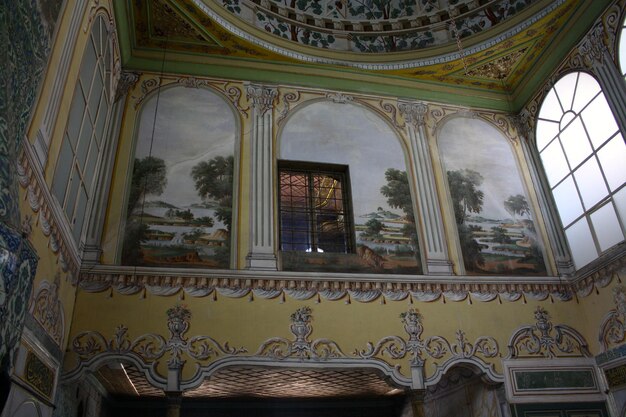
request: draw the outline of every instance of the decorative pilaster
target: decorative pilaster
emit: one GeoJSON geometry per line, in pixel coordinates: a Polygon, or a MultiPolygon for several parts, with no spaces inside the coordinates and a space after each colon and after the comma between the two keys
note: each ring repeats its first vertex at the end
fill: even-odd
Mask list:
{"type": "Polygon", "coordinates": [[[410,141],[412,158],[416,179],[415,186],[417,203],[419,210],[419,223],[424,236],[426,265],[424,269],[425,274],[436,275],[449,275],[453,273],[452,264],[449,260],[448,256],[440,204],[436,191],[429,146],[425,132],[425,116],[427,112],[427,105],[419,102],[408,102],[400,101],[398,105],[401,115],[405,121],[405,128],[410,141]]]}
{"type": "Polygon", "coordinates": [[[274,234],[274,203],[273,140],[273,106],[278,93],[277,88],[251,84],[246,87],[247,96],[252,106],[251,158],[251,185],[250,189],[251,211],[250,227],[251,233],[251,247],[247,259],[247,269],[277,270],[276,253],[274,234]]]}
{"type": "Polygon", "coordinates": [[[527,110],[523,109],[519,115],[513,117],[512,124],[515,126],[519,136],[522,150],[529,169],[532,181],[535,185],[536,194],[539,204],[541,214],[547,229],[548,235],[552,248],[558,274],[562,276],[572,276],[575,272],[575,268],[568,247],[567,242],[559,221],[559,215],[552,197],[549,184],[543,170],[538,167],[542,167],[542,163],[536,148],[530,144],[536,143],[534,136],[534,128],[531,127],[532,120],[527,110]]]}
{"type": "Polygon", "coordinates": [[[620,69],[605,44],[605,32],[602,22],[593,28],[587,35],[578,47],[578,51],[582,60],[582,63],[596,75],[617,123],[623,136],[626,136],[626,85],[620,69]]]}

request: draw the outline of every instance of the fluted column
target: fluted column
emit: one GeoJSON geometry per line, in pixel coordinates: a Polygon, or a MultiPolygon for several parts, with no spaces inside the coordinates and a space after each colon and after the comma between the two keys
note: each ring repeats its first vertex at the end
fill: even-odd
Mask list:
{"type": "Polygon", "coordinates": [[[250,204],[251,209],[250,228],[251,244],[250,251],[247,257],[247,269],[277,270],[274,228],[274,198],[275,182],[273,164],[273,105],[278,93],[277,88],[252,84],[247,86],[247,97],[251,101],[252,109],[251,154],[250,204]]]}
{"type": "Polygon", "coordinates": [[[409,138],[411,149],[411,159],[414,164],[416,198],[419,211],[416,221],[420,226],[424,239],[422,251],[425,251],[426,264],[424,270],[425,274],[436,275],[448,275],[453,273],[452,264],[449,260],[448,255],[440,203],[437,195],[429,146],[425,131],[425,116],[427,112],[427,105],[423,103],[400,101],[398,105],[401,115],[404,119],[406,132],[409,138]]]}
{"type": "Polygon", "coordinates": [[[579,46],[579,53],[584,64],[596,75],[622,134],[626,139],[626,83],[618,65],[611,55],[604,42],[605,34],[604,28],[601,24],[597,24],[587,35],[579,46]]]}
{"type": "Polygon", "coordinates": [[[527,163],[538,201],[542,217],[546,226],[549,240],[552,247],[558,274],[562,276],[572,276],[575,272],[575,268],[570,253],[568,245],[559,220],[559,215],[550,190],[550,187],[542,167],[542,162],[535,146],[530,145],[536,142],[534,136],[534,129],[530,128],[530,120],[527,112],[524,109],[520,114],[512,119],[513,124],[516,126],[524,156],[527,163]]]}

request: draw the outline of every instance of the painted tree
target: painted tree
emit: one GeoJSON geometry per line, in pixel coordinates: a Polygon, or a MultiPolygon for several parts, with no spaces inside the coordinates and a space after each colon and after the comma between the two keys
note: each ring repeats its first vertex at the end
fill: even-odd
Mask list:
{"type": "Polygon", "coordinates": [[[222,156],[217,156],[208,161],[201,162],[192,168],[191,175],[195,182],[195,187],[200,197],[205,200],[213,200],[217,205],[215,212],[216,217],[225,224],[230,233],[231,227],[232,207],[233,172],[234,168],[234,160],[233,156],[224,157],[222,156]]]}
{"type": "Polygon", "coordinates": [[[334,35],[323,33],[309,29],[305,27],[285,22],[274,17],[266,14],[258,10],[256,16],[258,21],[266,31],[280,37],[307,45],[326,48],[335,42],[334,35]]]}
{"type": "Polygon", "coordinates": [[[458,227],[459,238],[465,266],[468,271],[477,271],[484,263],[480,245],[473,237],[473,232],[471,227],[464,223],[471,212],[478,213],[482,210],[484,198],[484,193],[478,187],[483,183],[483,178],[481,174],[473,170],[466,169],[447,172],[450,192],[456,220],[458,227]]]}
{"type": "Polygon", "coordinates": [[[403,227],[402,231],[404,236],[410,238],[417,252],[418,244],[417,232],[415,222],[413,207],[407,173],[393,168],[388,168],[385,173],[387,184],[381,187],[381,193],[387,198],[387,202],[391,207],[401,209],[405,214],[406,223],[403,227]]]}
{"type": "Polygon", "coordinates": [[[147,195],[158,195],[162,194],[167,184],[166,169],[165,163],[162,159],[151,156],[148,156],[141,159],[136,158],[134,164],[128,203],[128,215],[130,215],[140,200],[147,195]]]}
{"type": "Polygon", "coordinates": [[[519,216],[530,215],[530,207],[525,197],[520,194],[509,196],[504,202],[504,208],[511,216],[515,218],[519,215],[519,216]]]}
{"type": "Polygon", "coordinates": [[[371,219],[364,224],[367,228],[364,233],[366,235],[370,237],[374,237],[379,236],[381,231],[382,231],[384,224],[380,221],[377,219],[371,219]]]}
{"type": "Polygon", "coordinates": [[[470,213],[480,213],[482,209],[484,200],[484,192],[478,189],[484,180],[481,174],[476,171],[468,169],[460,169],[462,170],[450,171],[447,172],[450,192],[454,209],[455,217],[457,224],[464,224],[470,213]]]}
{"type": "Polygon", "coordinates": [[[368,20],[387,19],[395,19],[406,16],[410,16],[414,14],[416,4],[416,0],[350,0],[348,9],[352,17],[357,18],[364,18],[368,20]]]}

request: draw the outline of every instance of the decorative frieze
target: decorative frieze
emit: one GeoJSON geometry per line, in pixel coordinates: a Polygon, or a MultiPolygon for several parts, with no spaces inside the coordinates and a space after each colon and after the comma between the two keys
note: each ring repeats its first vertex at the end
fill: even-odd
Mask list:
{"type": "Polygon", "coordinates": [[[150,333],[142,335],[134,339],[130,339],[128,335],[128,328],[120,324],[116,329],[113,338],[107,340],[103,335],[95,331],[88,331],[82,332],[75,337],[71,344],[72,351],[77,354],[81,361],[87,361],[99,355],[133,355],[146,363],[153,363],[162,358],[169,353],[168,365],[169,369],[181,369],[185,362],[182,358],[183,354],[199,361],[208,360],[220,355],[234,355],[246,352],[245,348],[231,348],[227,342],[223,344],[209,336],[195,336],[187,339],[185,335],[189,328],[191,313],[187,308],[178,305],[167,310],[167,324],[170,334],[168,340],[158,334],[150,333]]]}
{"type": "Polygon", "coordinates": [[[456,332],[456,343],[450,343],[446,338],[439,336],[431,336],[422,341],[421,335],[423,331],[422,316],[416,309],[412,308],[400,315],[405,330],[409,337],[405,339],[399,336],[388,336],[378,341],[375,345],[369,342],[366,349],[354,351],[354,354],[366,359],[385,354],[394,359],[399,359],[409,356],[411,365],[423,367],[425,362],[423,354],[433,359],[441,359],[448,356],[447,361],[454,361],[460,359],[475,358],[479,354],[485,358],[492,358],[499,355],[499,348],[496,340],[489,336],[482,336],[477,339],[474,344],[470,343],[461,329],[456,332]]]}
{"type": "Polygon", "coordinates": [[[197,271],[180,269],[175,272],[155,269],[96,265],[91,271],[81,274],[80,289],[89,292],[109,291],[111,295],[118,293],[123,295],[144,294],[167,296],[178,294],[181,299],[187,296],[217,298],[222,295],[231,298],[258,298],[283,300],[286,296],[296,300],[311,299],[333,301],[341,300],[348,304],[352,301],[367,302],[378,300],[382,303],[387,301],[430,302],[464,301],[470,303],[474,302],[505,301],[568,301],[573,299],[574,293],[569,283],[550,277],[530,280],[526,277],[468,277],[442,276],[435,278],[428,276],[398,278],[366,276],[354,274],[327,274],[313,278],[305,274],[279,271],[197,271]]]}
{"type": "Polygon", "coordinates": [[[573,328],[563,324],[553,325],[550,319],[548,312],[542,307],[537,307],[534,314],[536,320],[536,324],[521,327],[513,334],[509,341],[508,345],[509,353],[508,358],[532,357],[543,357],[547,358],[566,357],[591,357],[588,347],[588,345],[583,336],[573,328]]]}
{"type": "Polygon", "coordinates": [[[357,349],[351,354],[346,354],[335,341],[325,338],[312,339],[312,311],[310,307],[301,307],[291,314],[289,328],[294,338],[272,337],[261,343],[254,353],[250,355],[245,347],[231,348],[227,342],[223,344],[208,336],[199,335],[187,338],[186,334],[190,325],[191,313],[186,307],[178,305],[167,310],[167,324],[170,334],[168,338],[152,333],[129,339],[127,326],[119,325],[110,340],[97,331],[84,331],[75,336],[71,344],[71,349],[78,361],[73,369],[64,375],[65,380],[76,380],[86,371],[96,369],[108,360],[114,359],[130,361],[141,370],[153,386],[161,388],[174,387],[179,391],[195,388],[221,369],[230,366],[301,367],[316,366],[330,369],[334,367],[345,368],[376,369],[391,378],[395,385],[413,389],[424,389],[424,355],[432,359],[446,359],[442,364],[434,363],[436,372],[427,382],[432,385],[437,383],[446,369],[457,363],[472,363],[487,374],[491,380],[501,382],[503,377],[493,369],[493,365],[482,360],[500,356],[497,340],[489,336],[481,336],[471,344],[462,330],[456,331],[456,341],[452,343],[442,336],[432,336],[422,341],[422,315],[415,309],[411,308],[400,316],[408,337],[388,336],[381,339],[376,345],[368,343],[365,349],[357,349]],[[385,356],[395,360],[409,357],[411,378],[399,374],[400,366],[385,362],[385,356]],[[184,357],[194,359],[197,371],[190,380],[183,381],[181,371],[185,363],[184,357]],[[157,361],[168,356],[168,380],[158,374],[155,365],[157,361]]]}
{"type": "Polygon", "coordinates": [[[264,342],[258,349],[255,354],[257,356],[266,356],[276,359],[283,359],[291,357],[296,357],[301,359],[324,360],[331,358],[338,358],[346,356],[334,341],[326,339],[316,339],[310,342],[309,337],[313,330],[311,323],[312,317],[312,310],[308,307],[304,307],[297,310],[290,317],[291,321],[290,330],[296,338],[293,341],[280,337],[271,338],[264,342]]]}

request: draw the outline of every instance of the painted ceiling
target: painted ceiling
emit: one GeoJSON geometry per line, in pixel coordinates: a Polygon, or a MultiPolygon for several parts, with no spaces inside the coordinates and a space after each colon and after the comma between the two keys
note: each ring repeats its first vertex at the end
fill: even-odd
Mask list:
{"type": "Polygon", "coordinates": [[[606,6],[606,1],[563,0],[218,0],[137,0],[115,3],[125,69],[172,72],[357,91],[503,110],[517,110],[581,37],[606,6]]]}

